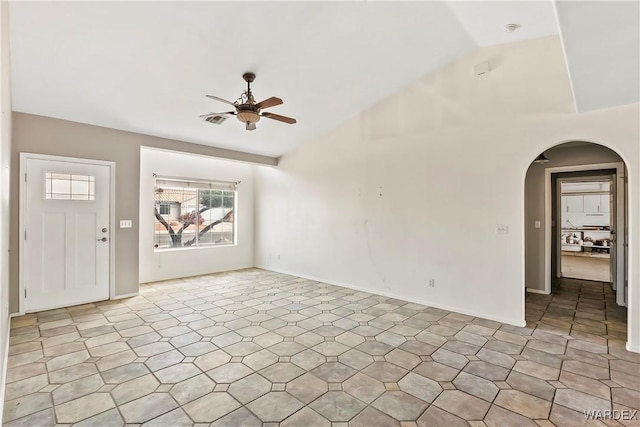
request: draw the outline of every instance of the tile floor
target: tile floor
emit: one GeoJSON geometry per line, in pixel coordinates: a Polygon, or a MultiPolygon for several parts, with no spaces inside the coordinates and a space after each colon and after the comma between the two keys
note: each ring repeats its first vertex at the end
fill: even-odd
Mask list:
{"type": "MultiPolygon", "coordinates": [[[[521,328],[258,269],[251,269],[144,285],[138,297],[43,312],[13,319],[4,417],[5,426],[91,425],[96,426],[144,425],[189,426],[369,426],[540,426],[585,424],[584,410],[640,410],[640,355],[625,351],[625,310],[616,306],[607,284],[565,280],[554,296],[528,295],[527,306],[528,328],[521,328]]],[[[638,425],[637,418],[622,424],[638,425]]],[[[606,425],[621,425],[609,420],[606,425]]]]}

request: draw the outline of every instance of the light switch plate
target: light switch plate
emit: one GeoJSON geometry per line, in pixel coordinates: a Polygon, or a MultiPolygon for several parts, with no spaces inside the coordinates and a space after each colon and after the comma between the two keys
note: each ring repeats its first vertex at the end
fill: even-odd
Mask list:
{"type": "Polygon", "coordinates": [[[120,220],[120,228],[132,228],[132,220],[120,220]]]}
{"type": "Polygon", "coordinates": [[[534,223],[536,229],[537,229],[541,228],[541,221],[535,221],[535,225],[534,223]]]}

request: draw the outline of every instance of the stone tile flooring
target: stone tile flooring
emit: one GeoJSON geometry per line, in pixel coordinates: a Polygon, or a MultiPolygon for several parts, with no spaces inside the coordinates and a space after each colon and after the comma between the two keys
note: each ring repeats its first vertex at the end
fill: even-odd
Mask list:
{"type": "MultiPolygon", "coordinates": [[[[608,284],[565,280],[554,296],[528,295],[526,329],[258,269],[253,269],[143,285],[138,297],[31,314],[13,319],[4,415],[4,425],[46,426],[65,424],[103,426],[137,425],[152,426],[335,426],[495,426],[606,425],[600,421],[586,422],[583,410],[640,410],[640,355],[624,350],[626,311],[616,306],[608,284]]],[[[607,425],[638,425],[638,415],[635,420],[606,421],[607,425]]]]}

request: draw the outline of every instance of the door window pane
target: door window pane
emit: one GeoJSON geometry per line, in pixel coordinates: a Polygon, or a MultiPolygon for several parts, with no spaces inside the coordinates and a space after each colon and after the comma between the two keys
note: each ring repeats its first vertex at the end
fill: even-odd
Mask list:
{"type": "Polygon", "coordinates": [[[78,200],[91,201],[95,200],[95,176],[89,175],[64,174],[47,172],[45,175],[45,200],[78,200]]]}

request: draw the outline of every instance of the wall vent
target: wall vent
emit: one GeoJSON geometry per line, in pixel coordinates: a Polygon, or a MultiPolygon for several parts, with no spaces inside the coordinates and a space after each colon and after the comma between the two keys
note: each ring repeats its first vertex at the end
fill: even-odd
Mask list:
{"type": "Polygon", "coordinates": [[[227,118],[227,117],[219,115],[215,115],[217,116],[211,116],[204,119],[206,121],[210,123],[219,125],[223,123],[227,118]]]}

